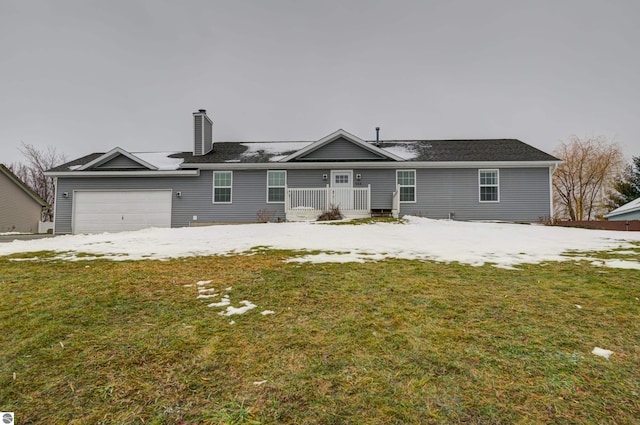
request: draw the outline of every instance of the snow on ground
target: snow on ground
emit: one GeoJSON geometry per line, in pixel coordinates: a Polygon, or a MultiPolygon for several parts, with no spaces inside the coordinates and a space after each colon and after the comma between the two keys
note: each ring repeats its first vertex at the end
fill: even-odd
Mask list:
{"type": "Polygon", "coordinates": [[[614,354],[613,351],[605,349],[599,348],[600,347],[596,347],[592,350],[592,354],[603,357],[607,359],[613,354],[614,354]]]}
{"type": "MultiPolygon", "coordinates": [[[[207,307],[226,307],[226,309],[219,312],[219,316],[224,316],[241,315],[257,307],[258,306],[247,300],[240,301],[241,307],[236,307],[230,306],[231,302],[229,295],[223,295],[220,301],[218,302],[208,304],[207,307]]],[[[215,292],[215,288],[206,288],[205,286],[211,283],[211,279],[206,281],[198,281],[196,285],[198,293],[197,299],[205,299],[217,297],[221,295],[216,293],[210,294],[202,294],[207,293],[215,292]]],[[[266,310],[260,314],[274,314],[274,311],[266,310]]],[[[227,287],[225,291],[230,291],[232,287],[227,287]]],[[[235,322],[231,320],[230,324],[234,324],[235,322]]],[[[184,285],[186,286],[193,287],[193,285],[184,285]]]]}
{"type": "Polygon", "coordinates": [[[230,306],[226,308],[226,311],[222,311],[218,314],[222,316],[241,315],[252,309],[256,308],[257,306],[249,301],[244,300],[239,302],[244,306],[242,307],[234,307],[230,306]]]}
{"type": "Polygon", "coordinates": [[[267,247],[276,249],[321,251],[318,255],[294,256],[290,261],[326,262],[373,261],[389,258],[432,260],[446,262],[457,262],[478,266],[488,263],[504,268],[513,268],[520,264],[585,259],[599,266],[640,269],[639,255],[629,255],[640,241],[640,232],[622,232],[523,224],[466,222],[408,217],[405,224],[379,223],[364,225],[331,225],[320,223],[278,223],[210,226],[206,227],[167,229],[148,229],[132,232],[86,235],[66,235],[49,238],[0,244],[0,256],[41,251],[56,251],[56,258],[70,260],[89,260],[95,258],[120,260],[166,259],[193,256],[222,255],[248,252],[254,247],[267,247]],[[592,251],[610,251],[607,259],[594,258],[592,251]],[[623,249],[618,259],[611,255],[616,253],[615,249],[623,249]],[[81,253],[90,255],[77,256],[81,253]]]}

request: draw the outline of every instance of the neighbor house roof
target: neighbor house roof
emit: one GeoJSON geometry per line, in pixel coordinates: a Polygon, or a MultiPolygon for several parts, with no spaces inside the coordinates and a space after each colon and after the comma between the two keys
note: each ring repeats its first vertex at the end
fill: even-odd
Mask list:
{"type": "Polygon", "coordinates": [[[633,212],[640,211],[640,197],[628,203],[623,205],[603,216],[606,218],[614,217],[616,216],[633,212]]]}
{"type": "Polygon", "coordinates": [[[0,164],[0,171],[5,175],[12,181],[29,196],[36,202],[43,207],[50,207],[50,205],[44,200],[28,186],[10,170],[2,164],[0,164]]]}

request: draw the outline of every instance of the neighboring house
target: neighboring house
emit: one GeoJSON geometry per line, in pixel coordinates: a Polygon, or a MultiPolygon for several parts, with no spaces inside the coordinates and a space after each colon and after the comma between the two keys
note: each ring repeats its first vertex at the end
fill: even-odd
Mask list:
{"type": "Polygon", "coordinates": [[[617,221],[636,220],[640,220],[640,197],[628,203],[623,205],[603,216],[610,221],[617,221]]]}
{"type": "Polygon", "coordinates": [[[178,227],[211,223],[312,220],[332,206],[338,206],[346,217],[365,217],[375,214],[401,216],[409,214],[432,218],[453,218],[463,220],[535,221],[552,215],[551,177],[560,160],[518,140],[393,140],[365,141],[341,129],[317,141],[295,142],[214,142],[212,122],[204,109],[194,113],[194,144],[191,152],[133,153],[117,147],[106,153],[94,153],[49,170],[46,174],[56,178],[55,233],[83,233],[109,231],[134,230],[146,227],[178,227]]]}
{"type": "Polygon", "coordinates": [[[24,183],[6,167],[0,163],[0,233],[9,232],[32,233],[37,233],[39,223],[42,219],[43,213],[47,211],[50,207],[46,202],[24,183]]]}

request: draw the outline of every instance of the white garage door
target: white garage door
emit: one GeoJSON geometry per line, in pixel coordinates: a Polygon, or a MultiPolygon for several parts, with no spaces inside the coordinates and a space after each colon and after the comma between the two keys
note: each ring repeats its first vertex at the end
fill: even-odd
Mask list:
{"type": "Polygon", "coordinates": [[[134,191],[74,191],[73,224],[73,234],[129,231],[152,227],[171,227],[171,206],[172,194],[171,190],[134,191]]]}

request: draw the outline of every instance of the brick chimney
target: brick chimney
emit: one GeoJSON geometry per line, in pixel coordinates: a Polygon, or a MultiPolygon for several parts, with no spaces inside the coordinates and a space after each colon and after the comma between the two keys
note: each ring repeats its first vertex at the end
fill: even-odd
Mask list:
{"type": "Polygon", "coordinates": [[[198,111],[193,113],[194,121],[194,147],[193,152],[194,156],[204,155],[213,150],[213,122],[207,115],[205,109],[199,109],[198,111]]]}

